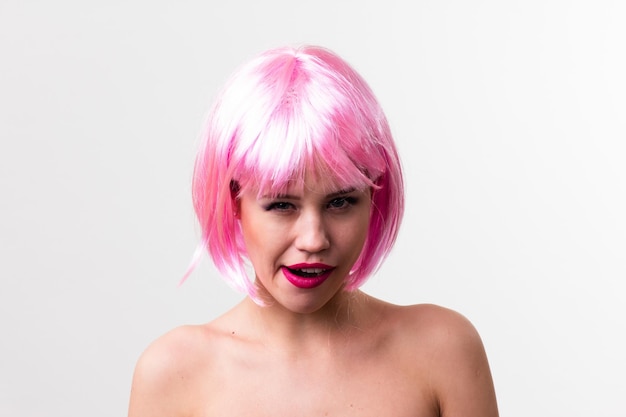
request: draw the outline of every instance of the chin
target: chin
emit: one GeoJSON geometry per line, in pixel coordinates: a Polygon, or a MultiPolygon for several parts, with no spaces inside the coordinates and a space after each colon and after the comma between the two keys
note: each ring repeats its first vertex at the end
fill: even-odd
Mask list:
{"type": "Polygon", "coordinates": [[[336,305],[336,302],[344,291],[343,286],[331,279],[325,282],[316,288],[306,289],[299,289],[286,282],[281,283],[287,285],[282,285],[267,287],[260,282],[257,282],[260,298],[264,301],[266,306],[272,308],[278,308],[296,314],[312,314],[332,305],[336,305]]]}
{"type": "Polygon", "coordinates": [[[320,311],[331,305],[335,304],[334,300],[339,297],[341,290],[331,295],[325,294],[299,294],[296,296],[289,296],[284,299],[274,299],[272,304],[282,306],[284,309],[297,314],[312,314],[320,311]]]}

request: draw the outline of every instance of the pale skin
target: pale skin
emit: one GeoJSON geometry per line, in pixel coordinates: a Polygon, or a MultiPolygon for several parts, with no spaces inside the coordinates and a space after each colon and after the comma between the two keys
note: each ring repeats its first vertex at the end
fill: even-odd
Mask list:
{"type": "Polygon", "coordinates": [[[344,278],[358,257],[367,233],[371,203],[371,191],[347,188],[326,192],[330,187],[306,176],[304,188],[289,190],[286,196],[272,197],[246,191],[239,200],[239,215],[249,256],[256,273],[256,281],[268,306],[260,306],[248,298],[217,319],[205,325],[179,327],[158,339],[142,354],[137,364],[132,386],[129,417],[295,416],[494,417],[498,414],[492,378],[481,339],[469,321],[453,311],[432,305],[397,306],[376,299],[360,291],[346,291],[343,287],[344,278]],[[304,262],[321,262],[335,267],[329,278],[317,287],[309,289],[298,288],[285,279],[282,267],[304,262]]]}

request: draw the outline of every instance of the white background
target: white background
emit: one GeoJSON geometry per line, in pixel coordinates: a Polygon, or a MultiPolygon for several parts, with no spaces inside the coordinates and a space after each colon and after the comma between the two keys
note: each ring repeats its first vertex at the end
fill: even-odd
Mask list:
{"type": "Polygon", "coordinates": [[[364,288],[374,295],[401,304],[430,302],[456,309],[471,319],[482,335],[490,359],[502,416],[626,416],[625,308],[626,246],[626,3],[620,0],[402,1],[116,1],[0,1],[0,416],[125,416],[133,368],[137,357],[154,338],[179,324],[207,322],[242,297],[224,285],[207,259],[184,286],[176,287],[199,238],[190,200],[190,181],[196,141],[207,107],[218,88],[235,67],[263,49],[280,45],[321,44],[336,51],[354,65],[370,83],[388,114],[405,165],[408,207],[399,242],[387,263],[364,288]]]}

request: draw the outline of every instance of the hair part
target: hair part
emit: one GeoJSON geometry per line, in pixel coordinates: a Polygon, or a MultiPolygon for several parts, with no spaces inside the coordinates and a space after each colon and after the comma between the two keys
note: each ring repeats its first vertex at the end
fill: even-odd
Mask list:
{"type": "Polygon", "coordinates": [[[266,51],[239,68],[227,82],[210,110],[195,163],[192,187],[193,205],[202,230],[201,242],[185,278],[193,270],[203,250],[208,250],[218,270],[235,289],[246,293],[259,304],[264,304],[246,270],[246,250],[236,212],[236,196],[243,190],[254,189],[260,192],[279,192],[295,181],[303,181],[307,170],[323,177],[339,188],[350,187],[373,189],[372,207],[369,231],[363,250],[347,278],[346,289],[355,290],[377,269],[390,250],[396,238],[404,207],[404,189],[400,163],[386,117],[369,86],[353,68],[333,52],[317,46],[305,46],[298,48],[280,48],[266,51]]]}

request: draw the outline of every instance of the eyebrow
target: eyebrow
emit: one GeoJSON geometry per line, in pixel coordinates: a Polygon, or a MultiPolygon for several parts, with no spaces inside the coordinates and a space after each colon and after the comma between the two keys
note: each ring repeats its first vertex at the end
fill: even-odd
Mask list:
{"type": "MultiPolygon", "coordinates": [[[[261,196],[261,199],[283,199],[296,200],[300,200],[301,197],[288,194],[275,194],[277,195],[269,194],[265,194],[261,196]]],[[[351,193],[357,190],[354,186],[349,188],[343,189],[326,195],[325,198],[330,198],[339,196],[351,193]]]]}

